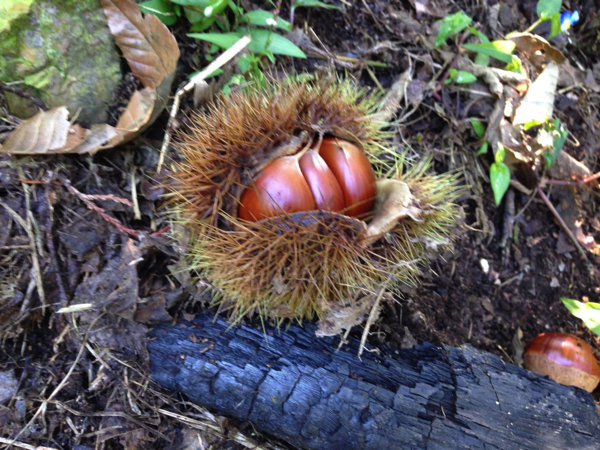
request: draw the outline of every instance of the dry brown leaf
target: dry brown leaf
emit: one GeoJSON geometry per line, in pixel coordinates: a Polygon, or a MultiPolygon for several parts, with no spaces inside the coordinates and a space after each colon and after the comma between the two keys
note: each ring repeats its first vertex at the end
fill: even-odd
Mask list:
{"type": "Polygon", "coordinates": [[[132,0],[101,0],[111,30],[119,47],[130,65],[132,72],[146,87],[134,93],[115,127],[106,124],[94,125],[89,130],[69,123],[68,118],[69,113],[66,107],[58,107],[46,112],[41,112],[19,125],[10,135],[4,146],[0,146],[0,152],[18,154],[94,153],[100,150],[114,147],[132,139],[155,120],[166,105],[179,56],[179,51],[175,38],[156,16],[149,15],[143,18],[138,7],[132,0]]]}
{"type": "Polygon", "coordinates": [[[22,122],[11,134],[5,143],[0,149],[4,152],[19,154],[45,154],[62,153],[65,148],[70,150],[78,145],[85,139],[87,130],[77,126],[71,126],[68,120],[68,111],[65,106],[57,107],[45,112],[41,111],[37,114],[29,119],[22,122]]]}
{"type": "Polygon", "coordinates": [[[430,15],[434,17],[439,18],[447,16],[448,12],[446,6],[442,7],[437,1],[433,0],[410,0],[411,5],[413,6],[417,14],[417,18],[421,17],[424,14],[430,15]]]}
{"type": "MultiPolygon", "coordinates": [[[[554,164],[549,168],[549,174],[552,179],[570,181],[583,179],[591,175],[590,169],[584,164],[578,161],[563,150],[559,154],[554,164]]],[[[595,183],[591,186],[596,186],[599,184],[595,183]]]]}
{"type": "Polygon", "coordinates": [[[366,319],[375,303],[377,295],[373,294],[368,294],[356,301],[351,303],[350,306],[342,306],[326,311],[324,315],[319,321],[317,330],[315,333],[317,337],[335,336],[340,334],[344,330],[349,329],[356,325],[363,323],[366,319]]]}
{"type": "Polygon", "coordinates": [[[166,26],[155,15],[147,15],[143,17],[137,5],[132,0],[100,0],[108,21],[109,27],[118,45],[128,62],[134,76],[140,80],[145,87],[157,88],[168,75],[174,73],[179,55],[179,50],[176,42],[166,26]]]}
{"type": "Polygon", "coordinates": [[[415,204],[413,195],[411,194],[410,189],[406,183],[398,180],[386,180],[377,180],[377,196],[375,208],[375,214],[365,230],[360,233],[357,238],[361,244],[366,246],[373,243],[395,227],[400,220],[409,217],[413,220],[420,221],[420,217],[421,209],[415,204]]]}
{"type": "Polygon", "coordinates": [[[539,67],[548,62],[548,61],[552,61],[559,65],[564,63],[566,60],[565,56],[559,50],[553,46],[546,40],[538,35],[536,35],[529,33],[517,33],[511,35],[508,39],[514,42],[518,50],[526,54],[529,60],[539,67]]]}
{"type": "Polygon", "coordinates": [[[542,73],[536,79],[531,85],[521,103],[516,109],[513,121],[513,125],[522,125],[532,121],[536,121],[540,123],[552,118],[556,91],[559,74],[559,69],[557,64],[549,63],[542,73]]]}

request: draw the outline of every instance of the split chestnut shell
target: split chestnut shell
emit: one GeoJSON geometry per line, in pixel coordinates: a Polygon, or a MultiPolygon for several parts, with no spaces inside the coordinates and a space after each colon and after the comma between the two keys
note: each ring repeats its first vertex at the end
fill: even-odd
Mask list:
{"type": "Polygon", "coordinates": [[[215,287],[215,302],[236,317],[256,313],[278,319],[321,319],[321,327],[346,328],[365,320],[383,282],[391,278],[398,283],[414,283],[432,247],[449,244],[459,210],[453,201],[461,191],[453,174],[433,175],[428,173],[429,160],[425,159],[416,165],[405,168],[402,156],[387,146],[390,135],[375,118],[379,99],[347,82],[333,79],[299,80],[272,81],[264,88],[248,88],[223,96],[190,118],[191,125],[178,135],[177,146],[181,159],[172,166],[170,209],[186,233],[184,269],[193,269],[215,287]],[[378,188],[383,178],[397,183],[402,194],[383,202],[378,188]],[[303,178],[303,187],[289,187],[290,173],[303,178]],[[386,225],[382,230],[369,229],[371,222],[386,225]],[[394,210],[382,219],[379,214],[387,209],[394,210]],[[322,138],[318,153],[313,149],[322,138]],[[361,159],[358,172],[353,164],[361,159]],[[323,178],[321,172],[333,173],[323,178]]]}

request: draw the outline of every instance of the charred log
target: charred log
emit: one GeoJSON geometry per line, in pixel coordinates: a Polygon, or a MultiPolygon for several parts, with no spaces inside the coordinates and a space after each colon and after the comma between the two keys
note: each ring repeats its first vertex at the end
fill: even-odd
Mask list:
{"type": "Polygon", "coordinates": [[[191,400],[219,414],[251,422],[256,429],[284,440],[297,447],[316,449],[463,448],[544,449],[585,448],[600,448],[600,421],[592,398],[586,391],[560,385],[513,365],[505,363],[497,356],[467,346],[463,348],[440,348],[426,343],[407,350],[382,349],[357,356],[358,342],[353,339],[338,352],[336,339],[319,339],[314,336],[315,326],[291,327],[281,331],[240,326],[231,328],[225,320],[204,314],[191,322],[184,321],[175,326],[164,324],[156,328],[148,345],[153,379],[165,388],[182,392],[191,400]]]}

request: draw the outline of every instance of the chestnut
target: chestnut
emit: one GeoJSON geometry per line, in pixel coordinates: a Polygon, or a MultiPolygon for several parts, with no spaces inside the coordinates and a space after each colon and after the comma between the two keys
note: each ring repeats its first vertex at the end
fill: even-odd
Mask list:
{"type": "Polygon", "coordinates": [[[280,157],[268,165],[259,175],[252,185],[246,188],[241,197],[238,215],[242,220],[255,221],[285,213],[289,213],[314,210],[341,212],[349,216],[359,217],[372,210],[376,193],[375,175],[369,160],[359,147],[348,141],[333,137],[325,137],[318,148],[310,149],[295,155],[280,157]]]}
{"type": "Polygon", "coordinates": [[[600,367],[590,345],[581,339],[573,335],[565,333],[543,333],[534,338],[525,348],[523,359],[525,368],[541,375],[548,376],[553,380],[562,384],[579,387],[590,392],[594,391],[600,380],[600,367]]]}

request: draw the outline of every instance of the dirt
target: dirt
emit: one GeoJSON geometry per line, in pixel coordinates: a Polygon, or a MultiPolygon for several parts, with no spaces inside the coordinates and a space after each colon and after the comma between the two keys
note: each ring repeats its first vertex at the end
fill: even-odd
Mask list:
{"type": "MultiPolygon", "coordinates": [[[[154,171],[167,117],[165,112],[155,125],[129,144],[91,156],[0,158],[0,329],[0,372],[10,372],[18,387],[0,407],[2,435],[15,437],[31,419],[31,426],[16,440],[65,448],[179,448],[194,437],[190,429],[156,412],[161,406],[192,415],[200,430],[217,423],[221,431],[205,435],[204,444],[224,448],[237,445],[222,437],[236,427],[176,399],[171,399],[147,387],[145,334],[151,325],[199,311],[209,297],[199,288],[188,289],[186,275],[170,268],[178,255],[166,232],[169,223],[161,212],[161,200],[154,171]],[[71,313],[56,313],[60,308],[83,303],[95,304],[78,319],[71,313]],[[138,199],[139,219],[132,214],[131,198],[134,185],[138,199]],[[48,410],[33,419],[44,398],[48,403],[48,410]],[[100,325],[92,335],[85,334],[85,325],[100,325]],[[39,261],[33,257],[31,246],[36,246],[39,261]],[[86,202],[80,194],[97,195],[86,202]],[[36,287],[41,280],[44,297],[36,287]]],[[[409,98],[417,105],[409,116],[410,105],[398,111],[397,146],[420,158],[433,157],[435,171],[457,171],[470,189],[459,201],[464,211],[463,225],[453,247],[424,268],[421,286],[403,288],[403,294],[383,309],[380,321],[372,329],[371,343],[407,347],[420,340],[457,347],[467,343],[514,361],[515,338],[521,330],[523,343],[544,331],[560,331],[576,334],[592,344],[600,356],[600,340],[562,305],[560,297],[600,302],[599,257],[589,251],[584,259],[571,244],[550,210],[538,196],[531,197],[515,189],[499,208],[495,206],[489,181],[483,176],[492,160],[476,158],[477,146],[467,118],[488,118],[494,103],[488,96],[474,102],[468,91],[440,85],[435,92],[425,87],[443,72],[443,62],[435,59],[426,38],[436,35],[435,21],[460,7],[490,36],[489,9],[474,1],[380,1],[352,2],[343,11],[302,8],[296,11],[294,25],[314,31],[313,44],[332,53],[358,59],[359,65],[336,68],[369,87],[389,89],[396,78],[410,67],[414,70],[409,98]],[[518,214],[513,227],[505,228],[506,215],[518,214]],[[371,68],[364,60],[383,62],[388,68],[371,68]],[[415,5],[426,9],[417,14],[415,5]]],[[[567,126],[571,135],[565,150],[595,172],[600,171],[597,133],[599,91],[585,88],[561,92],[556,99],[556,113],[567,126]]],[[[571,10],[585,11],[569,38],[556,42],[573,64],[591,72],[600,83],[600,61],[598,55],[600,20],[589,0],[566,2],[571,10]]],[[[584,233],[599,240],[598,190],[551,187],[550,200],[567,216],[575,198],[584,233]]],[[[499,6],[497,34],[525,28],[535,20],[535,2],[505,1],[499,6]]],[[[204,45],[185,36],[187,26],[179,24],[172,29],[181,44],[182,55],[176,77],[176,84],[207,63],[200,55],[204,45]]],[[[312,58],[306,61],[278,59],[278,69],[316,71],[331,64],[327,60],[312,58]]],[[[133,82],[129,79],[120,90],[123,107],[133,82]]],[[[284,1],[282,16],[290,13],[284,1]]]]}

